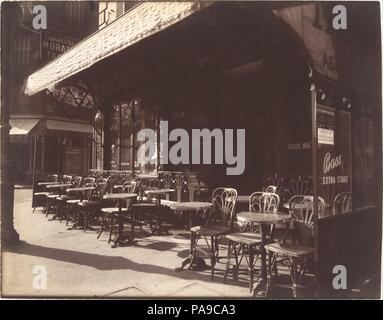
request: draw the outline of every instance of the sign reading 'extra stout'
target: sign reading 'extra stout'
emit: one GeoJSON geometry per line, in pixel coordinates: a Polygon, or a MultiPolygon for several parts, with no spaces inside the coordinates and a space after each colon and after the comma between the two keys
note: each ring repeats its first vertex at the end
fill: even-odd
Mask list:
{"type": "Polygon", "coordinates": [[[339,110],[318,105],[318,129],[332,131],[331,144],[329,139],[318,140],[318,173],[319,177],[318,181],[319,195],[324,198],[325,202],[331,206],[335,196],[342,192],[351,192],[351,158],[350,145],[351,141],[350,130],[350,113],[345,111],[339,110]]]}

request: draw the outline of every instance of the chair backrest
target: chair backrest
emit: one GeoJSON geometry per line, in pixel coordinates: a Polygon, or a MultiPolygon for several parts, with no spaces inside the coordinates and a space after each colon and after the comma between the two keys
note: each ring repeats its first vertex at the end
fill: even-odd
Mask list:
{"type": "Polygon", "coordinates": [[[92,198],[95,200],[101,200],[106,193],[107,193],[108,183],[108,179],[106,178],[100,178],[96,181],[95,186],[96,189],[94,190],[92,198]]]}
{"type": "MultiPolygon", "coordinates": [[[[314,230],[314,201],[313,196],[301,195],[296,195],[291,198],[289,202],[290,213],[291,213],[294,224],[294,229],[297,233],[301,243],[308,245],[312,245],[312,237],[314,230]]],[[[325,210],[325,203],[322,197],[318,197],[318,217],[323,217],[325,210]]]]}
{"type": "Polygon", "coordinates": [[[75,187],[79,187],[81,184],[83,178],[80,176],[74,176],[71,181],[71,182],[74,188],[75,187]]]}
{"type": "Polygon", "coordinates": [[[122,192],[125,193],[134,193],[137,182],[135,181],[128,181],[124,182],[124,183],[122,187],[122,192]]]}
{"type": "Polygon", "coordinates": [[[266,187],[265,192],[272,193],[276,193],[277,187],[277,186],[270,185],[266,187]]]}
{"type": "Polygon", "coordinates": [[[187,179],[187,184],[189,195],[189,201],[194,201],[194,197],[195,193],[199,190],[199,183],[198,176],[194,174],[191,174],[187,179]]]}
{"type": "Polygon", "coordinates": [[[48,175],[46,179],[48,182],[58,182],[58,175],[56,174],[52,175],[48,175]]]}
{"type": "Polygon", "coordinates": [[[82,186],[85,187],[90,187],[94,186],[95,182],[96,179],[93,177],[87,177],[83,179],[82,182],[82,186]]]}
{"type": "Polygon", "coordinates": [[[278,194],[267,192],[255,192],[249,196],[249,211],[256,212],[272,213],[276,213],[279,209],[280,199],[278,194]]]}
{"type": "Polygon", "coordinates": [[[299,176],[292,178],[288,181],[288,188],[292,196],[295,195],[308,195],[312,194],[312,184],[309,178],[306,178],[299,176]]]}
{"type": "Polygon", "coordinates": [[[220,225],[232,227],[234,222],[235,214],[235,207],[238,195],[237,189],[223,187],[219,187],[214,190],[212,195],[212,199],[213,209],[214,218],[218,220],[220,225]]]}
{"type": "Polygon", "coordinates": [[[332,206],[332,214],[336,214],[350,212],[352,211],[352,196],[350,192],[341,192],[335,196],[332,206]]]}
{"type": "Polygon", "coordinates": [[[159,176],[159,177],[162,187],[166,189],[170,189],[175,188],[175,181],[171,172],[162,172],[159,176]]]}

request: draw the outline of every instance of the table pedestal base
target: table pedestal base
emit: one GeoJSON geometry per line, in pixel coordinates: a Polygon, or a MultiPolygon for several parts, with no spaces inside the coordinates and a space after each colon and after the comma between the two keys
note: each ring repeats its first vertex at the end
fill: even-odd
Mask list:
{"type": "Polygon", "coordinates": [[[189,256],[183,261],[180,267],[174,269],[177,271],[177,272],[182,270],[188,265],[189,265],[188,270],[192,270],[199,271],[203,270],[210,269],[210,268],[203,259],[199,257],[195,257],[189,256]]]}
{"type": "Polygon", "coordinates": [[[117,237],[112,241],[111,248],[115,248],[118,246],[129,246],[135,244],[135,240],[128,236],[121,235],[117,235],[117,237]]]}

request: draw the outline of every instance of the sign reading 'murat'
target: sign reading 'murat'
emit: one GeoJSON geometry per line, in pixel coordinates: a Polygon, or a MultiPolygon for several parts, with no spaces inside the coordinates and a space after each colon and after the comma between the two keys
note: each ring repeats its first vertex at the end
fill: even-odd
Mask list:
{"type": "Polygon", "coordinates": [[[42,60],[47,62],[54,59],[58,56],[66,51],[72,47],[77,43],[77,40],[70,38],[66,36],[56,35],[44,31],[41,35],[41,56],[42,60]]]}

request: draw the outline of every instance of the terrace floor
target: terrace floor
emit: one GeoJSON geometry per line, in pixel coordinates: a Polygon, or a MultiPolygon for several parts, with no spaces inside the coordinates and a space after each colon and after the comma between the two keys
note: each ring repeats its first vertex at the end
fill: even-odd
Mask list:
{"type": "MultiPolygon", "coordinates": [[[[188,253],[189,243],[189,232],[181,229],[170,230],[171,235],[151,236],[145,227],[138,234],[136,245],[112,248],[108,244],[108,233],[106,232],[97,240],[97,231],[67,230],[66,222],[49,221],[39,208],[32,214],[31,204],[32,190],[28,188],[16,188],[14,212],[16,229],[20,236],[20,243],[4,250],[2,256],[2,292],[3,296],[58,297],[107,297],[111,298],[124,297],[164,297],[168,298],[211,297],[222,298],[226,297],[251,298],[248,287],[248,279],[246,273],[239,276],[239,281],[235,281],[229,276],[225,285],[222,280],[226,259],[222,259],[217,265],[216,277],[214,281],[210,281],[210,270],[197,271],[187,270],[175,273],[174,268],[179,266],[188,253]],[[46,289],[35,289],[33,285],[36,270],[36,266],[44,266],[47,273],[46,289]]],[[[292,298],[290,290],[275,288],[275,298],[292,298]]],[[[287,269],[281,269],[278,282],[288,282],[287,269]]],[[[226,248],[223,247],[221,255],[226,255],[226,248]]],[[[305,294],[311,296],[311,290],[305,294]]]]}

